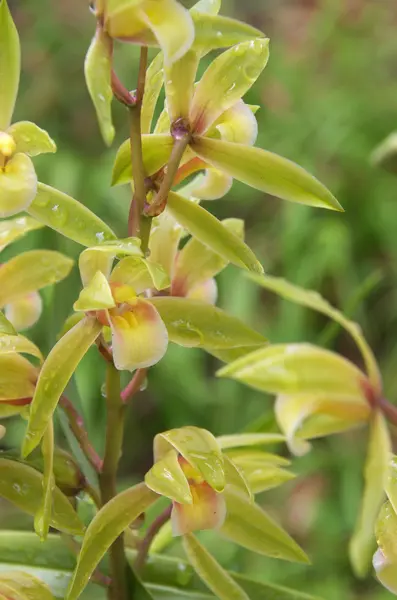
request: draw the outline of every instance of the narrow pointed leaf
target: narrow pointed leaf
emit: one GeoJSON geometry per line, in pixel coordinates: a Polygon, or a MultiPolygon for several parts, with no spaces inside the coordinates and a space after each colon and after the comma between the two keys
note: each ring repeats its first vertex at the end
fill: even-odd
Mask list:
{"type": "Polygon", "coordinates": [[[258,494],[277,487],[295,478],[295,474],[285,469],[275,466],[265,465],[261,466],[255,463],[239,463],[238,466],[241,470],[253,494],[258,494]]]}
{"type": "Polygon", "coordinates": [[[306,394],[310,395],[331,393],[362,398],[362,403],[366,401],[364,392],[366,379],[364,374],[351,362],[337,354],[309,344],[279,344],[266,347],[255,351],[222,368],[217,374],[222,377],[230,377],[262,391],[275,394],[306,394]]]}
{"type": "Polygon", "coordinates": [[[180,345],[190,347],[200,347],[219,349],[237,348],[241,346],[255,345],[260,346],[266,344],[266,339],[259,333],[250,328],[237,318],[216,307],[196,301],[183,298],[157,297],[150,300],[157,309],[167,328],[170,340],[180,345]]]}
{"type": "Polygon", "coordinates": [[[51,351],[42,367],[31,406],[30,418],[22,450],[23,455],[27,456],[39,443],[57,405],[58,401],[77,366],[101,331],[102,327],[95,318],[87,317],[76,325],[58,341],[51,351]]]}
{"type": "Polygon", "coordinates": [[[6,0],[0,0],[0,71],[2,84],[0,91],[0,131],[6,129],[10,124],[18,91],[20,70],[20,46],[18,34],[8,7],[6,0]]]}
{"type": "Polygon", "coordinates": [[[33,164],[30,158],[26,154],[19,153],[12,156],[8,161],[5,166],[0,169],[0,217],[3,218],[16,214],[28,209],[36,194],[37,190],[37,178],[33,164]]]}
{"type": "Polygon", "coordinates": [[[43,436],[41,447],[43,460],[43,487],[40,505],[34,517],[34,523],[35,531],[43,542],[47,538],[51,521],[53,497],[53,491],[55,487],[55,481],[53,472],[54,458],[54,427],[51,419],[43,436]]]}
{"type": "Polygon", "coordinates": [[[192,426],[188,426],[176,429],[172,429],[163,433],[156,435],[154,442],[154,457],[155,461],[159,460],[173,448],[187,460],[196,470],[200,472],[205,481],[211,485],[216,491],[221,492],[225,486],[225,479],[222,454],[219,446],[216,440],[212,434],[204,429],[192,426]]]}
{"type": "Polygon", "coordinates": [[[29,573],[13,570],[15,571],[3,572],[0,573],[0,594],[4,594],[5,600],[8,598],[12,600],[54,600],[50,590],[45,583],[38,578],[29,573]]]}
{"type": "Polygon", "coordinates": [[[372,384],[379,390],[382,390],[381,377],[376,360],[362,333],[360,326],[343,315],[340,311],[335,308],[317,292],[300,287],[293,284],[284,279],[275,277],[265,274],[258,276],[254,274],[249,274],[248,277],[261,286],[273,292],[286,299],[319,312],[329,317],[340,325],[351,335],[362,355],[372,384]]]}
{"type": "Polygon", "coordinates": [[[394,131],[385,138],[374,150],[371,155],[371,161],[373,165],[379,166],[390,172],[395,174],[397,171],[397,132],[394,131]]]}
{"type": "Polygon", "coordinates": [[[285,442],[285,436],[277,433],[244,433],[240,434],[225,435],[218,437],[217,440],[222,449],[245,447],[249,447],[259,445],[265,445],[285,442]]]}
{"type": "Polygon", "coordinates": [[[350,559],[356,576],[363,577],[368,573],[375,544],[374,526],[381,506],[385,498],[384,490],[387,483],[388,469],[391,453],[391,440],[387,424],[383,415],[378,410],[373,416],[371,424],[368,451],[365,468],[365,485],[360,512],[355,530],[349,546],[350,559]]]}
{"type": "Polygon", "coordinates": [[[292,538],[256,504],[252,504],[242,495],[231,488],[226,488],[225,494],[227,509],[227,515],[225,523],[221,529],[221,533],[234,542],[250,550],[263,555],[296,562],[308,563],[309,559],[304,552],[292,538]]]}
{"type": "Polygon", "coordinates": [[[77,565],[67,596],[67,600],[76,600],[87,584],[92,573],[109,548],[119,535],[159,497],[143,483],[126,490],[115,497],[98,512],[90,524],[85,534],[77,565]]]}
{"type": "Polygon", "coordinates": [[[5,220],[0,222],[0,251],[29,232],[43,227],[43,224],[28,216],[22,216],[12,219],[5,220]]]}
{"type": "MultiPolygon", "coordinates": [[[[34,516],[39,508],[41,500],[43,484],[43,475],[31,466],[12,460],[0,458],[0,496],[8,500],[27,513],[34,516]]],[[[58,530],[74,535],[83,535],[84,527],[69,501],[56,486],[53,491],[53,506],[51,520],[51,526],[58,530]]]]}
{"type": "Polygon", "coordinates": [[[153,466],[145,476],[145,483],[150,489],[160,495],[164,496],[182,504],[192,504],[192,497],[189,484],[187,479],[178,460],[178,453],[173,449],[165,454],[161,459],[157,460],[153,466]]]}
{"type": "Polygon", "coordinates": [[[144,94],[141,111],[141,128],[142,134],[151,134],[152,123],[156,107],[164,81],[163,62],[163,55],[160,51],[148,67],[146,74],[146,81],[144,94]]]}
{"type": "Polygon", "coordinates": [[[15,353],[25,353],[34,356],[42,361],[43,357],[41,352],[37,346],[27,338],[21,335],[12,335],[4,333],[0,333],[0,355],[4,354],[15,353]]]}
{"type": "MultiPolygon", "coordinates": [[[[229,263],[223,257],[216,253],[207,246],[203,244],[196,238],[191,238],[179,253],[175,265],[172,286],[172,295],[183,296],[196,285],[204,282],[216,276],[229,263]]],[[[221,225],[241,239],[244,239],[244,222],[238,219],[225,219],[221,225]]]]}
{"type": "Polygon", "coordinates": [[[37,378],[37,370],[27,359],[16,353],[0,354],[0,401],[6,401],[31,398],[33,395],[37,378]]]}
{"type": "Polygon", "coordinates": [[[193,131],[197,134],[204,134],[217,119],[240,100],[255,82],[266,65],[269,57],[269,40],[265,38],[258,38],[248,42],[244,42],[220,54],[210,65],[196,87],[190,111],[190,117],[193,131]]]}
{"type": "Polygon", "coordinates": [[[47,250],[33,250],[21,254],[13,258],[1,267],[0,272],[0,306],[3,306],[19,296],[32,292],[62,280],[68,275],[73,265],[73,260],[58,252],[47,250]]]}
{"type": "Polygon", "coordinates": [[[111,228],[81,203],[64,193],[39,182],[37,195],[28,209],[29,214],[40,222],[57,231],[66,237],[84,246],[94,246],[103,241],[115,240],[116,237],[111,228]]]}
{"type": "Polygon", "coordinates": [[[12,124],[7,132],[12,136],[16,145],[16,152],[20,152],[32,156],[36,156],[45,153],[52,153],[56,152],[56,145],[47,132],[31,122],[27,121],[22,121],[12,124]]]}
{"type": "MultiPolygon", "coordinates": [[[[142,147],[145,172],[147,176],[152,175],[162,168],[168,161],[170,157],[173,145],[173,139],[171,135],[167,134],[151,134],[142,136],[142,147]]],[[[118,149],[113,169],[112,180],[112,185],[117,185],[127,183],[132,179],[132,170],[130,140],[128,138],[118,149]]]]}
{"type": "Polygon", "coordinates": [[[177,221],[182,225],[196,238],[202,243],[221,256],[226,260],[231,262],[237,266],[259,273],[263,273],[263,268],[249,247],[236,235],[228,229],[210,213],[198,205],[184,198],[178,194],[171,192],[168,197],[168,209],[177,221]]]}
{"type": "Polygon", "coordinates": [[[253,493],[249,484],[241,468],[227,455],[223,454],[226,483],[228,486],[232,486],[240,493],[245,496],[251,501],[255,500],[254,499],[253,493]]]}
{"type": "Polygon", "coordinates": [[[223,170],[234,178],[254,188],[282,199],[298,203],[340,211],[343,210],[338,202],[325,186],[301,167],[287,159],[262,149],[212,139],[204,137],[196,137],[191,146],[198,156],[215,167],[223,170]]]}
{"type": "Polygon", "coordinates": [[[102,30],[99,26],[92,41],[86,56],[84,65],[85,77],[89,93],[95,108],[102,136],[106,144],[110,146],[114,140],[115,130],[112,121],[111,105],[113,97],[111,82],[111,56],[112,52],[111,41],[102,30]]]}
{"type": "Polygon", "coordinates": [[[183,543],[185,551],[190,562],[200,577],[212,592],[221,600],[250,600],[247,595],[221,566],[209,552],[204,548],[193,534],[188,534],[183,537],[183,543]]]}

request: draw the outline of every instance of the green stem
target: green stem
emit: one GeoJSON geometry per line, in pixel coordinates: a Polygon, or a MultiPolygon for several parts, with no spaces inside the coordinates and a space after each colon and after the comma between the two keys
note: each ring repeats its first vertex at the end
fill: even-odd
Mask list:
{"type": "Polygon", "coordinates": [[[153,522],[148,528],[145,536],[142,540],[140,544],[134,566],[136,572],[139,573],[141,572],[144,566],[152,543],[155,537],[161,528],[170,518],[172,509],[172,505],[168,505],[164,510],[153,522]]]}
{"type": "Polygon", "coordinates": [[[147,61],[148,51],[147,47],[141,47],[138,81],[136,93],[136,98],[134,104],[128,107],[130,119],[130,138],[131,154],[132,174],[134,185],[134,191],[129,212],[128,225],[128,236],[134,236],[141,237],[141,232],[144,227],[142,220],[144,219],[143,212],[146,199],[145,172],[142,147],[141,118],[141,111],[145,88],[147,61]]]}
{"type": "MultiPolygon", "coordinates": [[[[120,374],[113,364],[108,363],[106,374],[106,390],[107,416],[105,450],[102,471],[99,478],[102,505],[104,505],[117,495],[116,482],[118,465],[122,450],[125,415],[125,407],[121,399],[120,374]]],[[[112,584],[109,589],[109,600],[127,600],[125,573],[125,567],[126,563],[123,536],[119,536],[110,548],[110,564],[112,584]]]]}
{"type": "Polygon", "coordinates": [[[165,175],[158,192],[153,201],[148,208],[146,214],[152,216],[156,216],[164,210],[168,195],[172,187],[181,161],[184,153],[191,139],[190,133],[186,133],[174,139],[174,144],[170,158],[166,168],[165,175]]]}

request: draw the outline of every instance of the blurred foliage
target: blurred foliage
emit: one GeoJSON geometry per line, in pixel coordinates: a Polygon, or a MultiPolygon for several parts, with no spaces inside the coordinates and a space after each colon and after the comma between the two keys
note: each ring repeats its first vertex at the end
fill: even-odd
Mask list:
{"type": "MultiPolygon", "coordinates": [[[[248,241],[268,271],[317,290],[361,323],[382,367],[387,395],[393,402],[397,394],[395,373],[397,321],[397,209],[397,178],[370,165],[369,154],[397,124],[397,6],[394,0],[371,1],[359,0],[224,0],[223,13],[241,18],[265,31],[271,40],[271,61],[247,101],[260,105],[258,145],[291,158],[317,175],[332,191],[347,211],[344,215],[284,203],[236,184],[226,198],[211,205],[218,218],[232,216],[246,219],[248,241]]],[[[41,180],[72,195],[95,211],[124,237],[129,199],[128,188],[109,188],[113,149],[104,149],[84,81],[83,59],[95,26],[85,0],[13,0],[9,1],[21,35],[23,64],[21,88],[15,118],[32,120],[48,130],[59,146],[57,155],[39,157],[35,163],[41,180]]],[[[315,443],[313,453],[294,462],[301,477],[276,492],[267,493],[263,500],[314,559],[313,567],[296,566],[258,557],[214,540],[212,549],[223,565],[317,594],[328,600],[381,600],[393,597],[370,578],[362,583],[354,580],[348,563],[347,546],[359,504],[365,435],[359,432],[315,443]]],[[[123,483],[137,479],[151,466],[152,438],[158,431],[193,423],[219,434],[245,429],[264,430],[273,427],[270,399],[231,381],[218,381],[212,376],[217,362],[199,351],[171,347],[165,359],[150,372],[150,387],[135,399],[129,418],[122,468],[123,483]]],[[[257,327],[273,341],[311,341],[328,345],[358,361],[350,341],[322,317],[277,299],[257,288],[231,267],[220,278],[220,305],[257,327]]],[[[92,350],[80,366],[69,394],[81,408],[94,444],[101,450],[104,416],[101,388],[104,374],[101,359],[92,350]]],[[[52,346],[78,294],[79,280],[76,268],[67,281],[42,294],[46,310],[31,336],[45,353],[52,346]]],[[[4,253],[4,259],[22,250],[37,247],[57,249],[76,257],[80,247],[43,228],[33,233],[4,253]]],[[[136,49],[124,46],[117,58],[119,75],[132,88],[136,77],[136,49]]],[[[0,525],[26,527],[27,519],[2,504],[0,525]]],[[[118,136],[113,148],[127,136],[127,121],[122,107],[115,108],[118,136]]],[[[23,432],[17,424],[10,424],[5,444],[15,443],[23,432]]]]}

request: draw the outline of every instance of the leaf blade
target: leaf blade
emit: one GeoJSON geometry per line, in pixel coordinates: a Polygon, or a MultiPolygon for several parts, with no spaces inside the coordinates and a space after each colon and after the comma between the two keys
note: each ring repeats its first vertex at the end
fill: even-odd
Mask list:
{"type": "Polygon", "coordinates": [[[20,46],[18,33],[9,10],[6,0],[0,0],[0,71],[3,85],[0,95],[0,130],[5,130],[10,124],[18,91],[20,71],[20,46]]]}

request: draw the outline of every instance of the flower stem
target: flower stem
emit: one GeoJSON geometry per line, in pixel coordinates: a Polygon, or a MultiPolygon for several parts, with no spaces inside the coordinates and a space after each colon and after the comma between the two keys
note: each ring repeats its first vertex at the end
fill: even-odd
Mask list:
{"type": "MultiPolygon", "coordinates": [[[[128,235],[141,237],[141,233],[144,228],[143,219],[144,219],[143,212],[146,198],[145,171],[143,159],[141,128],[141,111],[145,88],[146,75],[148,51],[147,47],[141,47],[137,88],[134,104],[128,107],[130,120],[130,138],[132,169],[132,174],[134,185],[134,191],[130,207],[128,222],[128,235]]],[[[147,249],[143,247],[143,252],[147,249]]]]}
{"type": "Polygon", "coordinates": [[[382,397],[378,401],[378,405],[380,409],[389,422],[395,426],[397,426],[397,406],[396,406],[391,403],[386,399],[382,397]]]}
{"type": "Polygon", "coordinates": [[[132,398],[141,388],[146,378],[147,374],[147,368],[138,369],[135,373],[131,380],[127,385],[121,392],[121,398],[126,405],[132,398]]]}
{"type": "Polygon", "coordinates": [[[63,395],[60,400],[60,405],[68,419],[70,428],[77,440],[84,454],[89,462],[98,474],[102,468],[102,460],[91,444],[87,432],[85,428],[83,419],[78,412],[71,401],[63,395]]]}
{"type": "MultiPolygon", "coordinates": [[[[108,502],[117,494],[116,483],[118,465],[122,450],[125,415],[125,407],[121,399],[120,380],[120,374],[113,364],[108,363],[106,374],[106,390],[107,416],[105,450],[102,471],[99,478],[102,505],[108,502]]],[[[127,600],[125,574],[126,563],[123,536],[119,536],[110,548],[110,565],[112,584],[109,589],[109,600],[127,600]]]]}
{"type": "Polygon", "coordinates": [[[154,538],[163,525],[168,521],[171,515],[172,505],[168,505],[164,510],[153,522],[148,528],[145,536],[142,540],[140,545],[135,562],[134,568],[137,573],[141,572],[143,568],[147,558],[149,550],[154,538]]]}
{"type": "Polygon", "coordinates": [[[180,137],[174,139],[174,144],[170,158],[166,169],[164,178],[160,186],[160,188],[152,203],[146,208],[146,214],[152,216],[156,216],[162,212],[165,208],[168,195],[173,185],[181,161],[184,153],[190,141],[190,133],[186,133],[180,137]]]}

